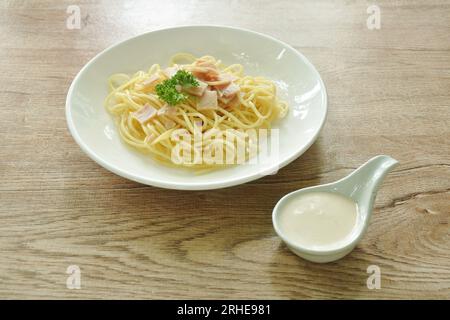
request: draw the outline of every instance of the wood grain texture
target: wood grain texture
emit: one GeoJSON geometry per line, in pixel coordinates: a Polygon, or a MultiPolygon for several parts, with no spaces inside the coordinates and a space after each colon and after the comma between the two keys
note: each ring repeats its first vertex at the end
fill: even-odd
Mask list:
{"type": "Polygon", "coordinates": [[[3,1],[0,5],[0,137],[0,298],[272,298],[276,299],[343,298],[391,299],[450,298],[450,1],[287,1],[167,1],[19,1],[3,1]],[[71,81],[80,68],[97,53],[113,43],[149,30],[174,25],[212,23],[242,27],[269,34],[293,45],[316,65],[328,89],[329,115],[325,127],[316,143],[300,158],[275,175],[236,187],[216,191],[189,192],[165,190],[144,186],[121,178],[99,167],[82,152],[68,133],[64,112],[66,93],[71,81]],[[306,262],[291,254],[275,235],[271,223],[271,210],[281,196],[293,190],[338,179],[376,154],[389,154],[402,163],[388,177],[378,194],[375,213],[366,236],[353,253],[338,262],[322,265],[306,262]],[[73,263],[81,267],[83,288],[74,291],[66,288],[66,267],[73,263]],[[66,30],[66,7],[78,3],[83,18],[80,30],[66,30]],[[367,7],[375,2],[381,7],[381,30],[366,29],[367,7]],[[370,291],[366,285],[368,265],[379,265],[382,273],[382,289],[370,291]]]}

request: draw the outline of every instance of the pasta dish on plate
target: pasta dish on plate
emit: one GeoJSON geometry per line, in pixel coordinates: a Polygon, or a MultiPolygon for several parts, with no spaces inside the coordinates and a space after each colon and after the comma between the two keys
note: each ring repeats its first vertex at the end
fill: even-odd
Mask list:
{"type": "Polygon", "coordinates": [[[219,60],[211,56],[203,56],[198,58],[186,53],[180,53],[171,57],[168,68],[163,68],[158,64],[153,64],[148,71],[139,71],[132,75],[120,73],[112,75],[108,81],[110,92],[104,103],[106,108],[115,118],[120,137],[128,145],[167,165],[187,167],[202,170],[208,170],[240,162],[237,160],[247,161],[258,152],[258,146],[254,134],[255,130],[270,129],[274,121],[285,116],[288,109],[287,103],[277,97],[276,86],[274,82],[264,77],[244,75],[243,65],[237,64],[225,65],[219,60]]]}

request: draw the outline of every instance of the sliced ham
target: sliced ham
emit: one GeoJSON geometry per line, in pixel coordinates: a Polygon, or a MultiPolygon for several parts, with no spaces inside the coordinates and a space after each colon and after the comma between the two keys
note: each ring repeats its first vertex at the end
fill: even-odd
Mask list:
{"type": "Polygon", "coordinates": [[[175,66],[169,67],[163,70],[164,75],[168,78],[170,79],[172,77],[180,70],[180,67],[177,65],[173,65],[175,66]]]}
{"type": "Polygon", "coordinates": [[[225,98],[231,98],[235,96],[240,90],[240,88],[237,84],[233,83],[230,83],[226,88],[220,91],[221,96],[225,98]]]}
{"type": "Polygon", "coordinates": [[[206,83],[198,80],[199,86],[195,87],[187,87],[183,88],[183,90],[190,94],[197,96],[202,96],[208,86],[206,83]]]}
{"type": "Polygon", "coordinates": [[[166,118],[162,118],[161,121],[166,129],[168,130],[174,128],[176,126],[176,122],[170,119],[166,118]]]}
{"type": "Polygon", "coordinates": [[[215,84],[214,87],[215,88],[218,90],[223,90],[233,81],[238,80],[236,79],[238,78],[233,75],[226,73],[224,73],[220,75],[218,80],[216,81],[220,84],[215,84]]]}
{"type": "Polygon", "coordinates": [[[219,72],[213,69],[203,68],[197,68],[199,69],[194,69],[192,72],[194,76],[202,80],[207,81],[217,81],[219,78],[219,72]]]}
{"type": "Polygon", "coordinates": [[[159,115],[172,116],[176,116],[177,110],[177,108],[173,106],[170,106],[166,104],[162,108],[158,110],[157,114],[159,115]]]}
{"type": "Polygon", "coordinates": [[[222,103],[226,105],[230,103],[234,98],[235,97],[230,98],[226,98],[221,96],[219,96],[218,100],[222,103]]]}
{"type": "Polygon", "coordinates": [[[240,87],[236,84],[232,82],[222,90],[218,90],[219,96],[219,101],[220,101],[225,104],[227,104],[235,98],[240,91],[240,87]]]}
{"type": "Polygon", "coordinates": [[[157,113],[157,109],[156,109],[148,104],[145,104],[142,108],[137,111],[132,113],[133,117],[142,124],[143,124],[153,118],[157,113]]]}
{"type": "Polygon", "coordinates": [[[219,101],[224,104],[224,108],[227,109],[235,108],[235,107],[239,106],[240,102],[239,96],[237,95],[236,95],[232,98],[225,98],[221,97],[220,96],[219,101]]]}
{"type": "Polygon", "coordinates": [[[218,104],[217,97],[218,99],[217,92],[215,91],[205,90],[204,94],[202,96],[199,100],[197,106],[197,110],[201,110],[216,109],[218,108],[218,104]]]}
{"type": "Polygon", "coordinates": [[[198,59],[195,64],[195,65],[203,67],[209,67],[216,68],[215,64],[214,64],[208,60],[200,59],[198,59]]]}
{"type": "Polygon", "coordinates": [[[157,74],[153,74],[147,79],[140,83],[137,83],[134,87],[138,90],[147,90],[153,88],[156,83],[160,78],[161,77],[157,74]]]}
{"type": "Polygon", "coordinates": [[[216,81],[219,79],[220,73],[216,66],[212,63],[208,61],[199,60],[196,64],[194,68],[193,66],[192,71],[193,75],[202,80],[209,81],[216,81]]]}

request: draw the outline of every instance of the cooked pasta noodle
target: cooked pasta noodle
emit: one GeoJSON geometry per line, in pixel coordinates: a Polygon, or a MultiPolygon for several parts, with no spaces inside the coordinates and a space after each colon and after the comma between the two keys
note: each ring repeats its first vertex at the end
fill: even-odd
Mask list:
{"type": "MultiPolygon", "coordinates": [[[[245,160],[250,159],[253,142],[246,130],[250,129],[270,128],[273,121],[284,116],[288,109],[287,104],[277,98],[275,83],[265,78],[245,75],[241,64],[224,65],[212,56],[205,56],[198,58],[186,53],[179,53],[171,58],[167,69],[162,69],[159,64],[152,65],[147,72],[139,71],[131,76],[121,73],[112,75],[108,81],[110,92],[105,101],[105,107],[115,117],[119,134],[126,144],[140,151],[151,155],[157,160],[165,164],[202,169],[216,168],[224,165],[211,160],[219,152],[236,152],[238,141],[247,143],[251,146],[245,148],[245,160]],[[194,75],[202,84],[204,88],[196,88],[197,95],[186,94],[186,99],[175,106],[169,105],[159,97],[154,86],[171,78],[170,71],[184,70],[194,75]],[[175,149],[181,147],[192,155],[191,161],[174,161],[174,155],[178,154],[175,149]],[[185,137],[195,137],[195,134],[202,134],[202,140],[191,139],[190,143],[185,137]],[[217,98],[217,102],[212,100],[204,102],[206,94],[217,98]],[[207,103],[216,105],[212,107],[199,107],[207,103]]],[[[185,89],[177,87],[180,92],[185,89]]]]}

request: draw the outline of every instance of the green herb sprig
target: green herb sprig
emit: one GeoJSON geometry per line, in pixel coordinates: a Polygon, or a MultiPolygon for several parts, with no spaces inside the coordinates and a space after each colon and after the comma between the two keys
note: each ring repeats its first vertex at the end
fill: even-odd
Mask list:
{"type": "Polygon", "coordinates": [[[189,97],[184,93],[180,92],[176,89],[177,86],[186,87],[198,87],[199,83],[192,74],[184,70],[179,70],[175,75],[161,83],[156,86],[156,93],[160,99],[166,102],[170,105],[174,106],[185,101],[189,97]]]}

